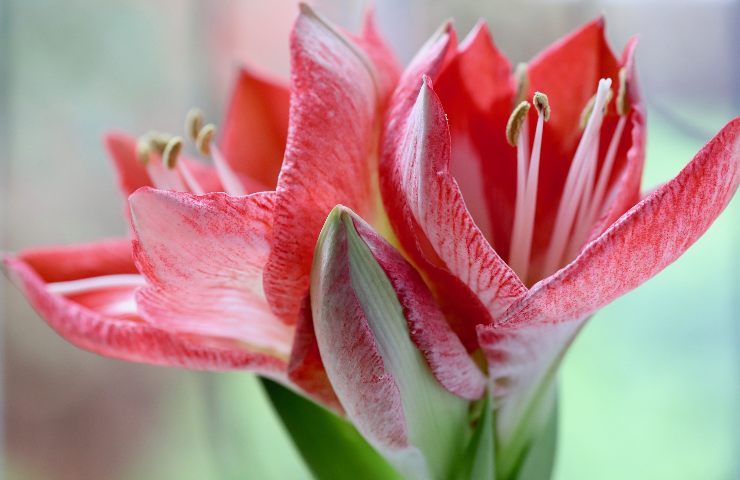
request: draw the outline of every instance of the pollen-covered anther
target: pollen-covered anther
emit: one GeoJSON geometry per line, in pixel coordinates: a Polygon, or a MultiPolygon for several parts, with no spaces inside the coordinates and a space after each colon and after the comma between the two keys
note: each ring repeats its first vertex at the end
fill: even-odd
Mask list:
{"type": "Polygon", "coordinates": [[[508,143],[512,146],[516,146],[518,138],[524,122],[531,107],[530,103],[526,101],[521,101],[514,109],[508,120],[506,128],[506,136],[508,143]]]}
{"type": "Polygon", "coordinates": [[[144,166],[148,164],[150,159],[150,139],[148,134],[140,136],[137,140],[136,149],[136,155],[139,162],[144,166]]]}
{"type": "Polygon", "coordinates": [[[194,108],[189,110],[186,116],[185,123],[185,133],[191,140],[196,141],[200,132],[204,125],[204,119],[203,114],[200,109],[194,108]]]}
{"type": "Polygon", "coordinates": [[[529,80],[527,72],[527,63],[518,63],[515,69],[514,76],[516,83],[516,91],[514,99],[514,106],[525,100],[529,89],[529,80]]]}
{"type": "Polygon", "coordinates": [[[216,132],[216,126],[213,124],[208,124],[199,130],[196,140],[196,146],[199,152],[204,155],[210,155],[211,151],[210,144],[214,137],[216,132]]]}
{"type": "Polygon", "coordinates": [[[176,165],[177,159],[182,149],[183,143],[183,138],[178,136],[170,138],[165,147],[162,154],[162,161],[165,167],[169,169],[173,169],[176,165]]]}
{"type": "Polygon", "coordinates": [[[628,96],[628,92],[627,71],[624,67],[619,70],[619,86],[616,101],[616,108],[617,112],[620,116],[624,116],[628,114],[631,109],[631,105],[628,96]]]}
{"type": "Polygon", "coordinates": [[[539,115],[542,115],[545,121],[549,121],[551,111],[548,98],[545,94],[540,92],[536,92],[533,97],[533,104],[537,110],[539,115]]]}

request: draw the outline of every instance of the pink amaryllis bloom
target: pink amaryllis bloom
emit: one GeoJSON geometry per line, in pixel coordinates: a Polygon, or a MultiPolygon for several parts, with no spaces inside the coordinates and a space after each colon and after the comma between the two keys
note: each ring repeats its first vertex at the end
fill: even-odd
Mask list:
{"type": "Polygon", "coordinates": [[[368,16],[360,35],[344,32],[303,6],[291,34],[291,80],[289,88],[242,71],[218,141],[198,117],[188,124],[201,152],[212,157],[214,168],[178,156],[183,140],[168,136],[151,136],[142,143],[120,134],[106,140],[129,200],[132,238],[81,246],[28,250],[4,259],[8,272],[46,321],[66,339],[87,350],[120,359],[211,370],[247,369],[276,380],[347,418],[398,471],[411,478],[450,478],[461,473],[499,479],[521,478],[552,417],[555,371],[569,344],[592,313],[650,278],[678,258],[711,224],[731,200],[740,179],[740,118],[729,122],[675,178],[642,197],[639,189],[645,154],[645,111],[634,66],[634,40],[616,57],[605,41],[603,19],[593,21],[558,41],[516,71],[497,49],[482,22],[461,43],[448,23],[424,45],[403,73],[368,16]]]}

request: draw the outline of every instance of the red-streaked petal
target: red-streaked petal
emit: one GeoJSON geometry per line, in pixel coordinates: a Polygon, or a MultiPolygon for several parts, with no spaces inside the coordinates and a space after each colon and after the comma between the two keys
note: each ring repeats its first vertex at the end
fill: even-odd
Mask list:
{"type": "Polygon", "coordinates": [[[487,322],[501,315],[512,302],[526,291],[517,277],[496,253],[475,224],[466,207],[456,181],[449,172],[450,150],[450,138],[446,118],[440,102],[427,79],[422,85],[416,103],[405,119],[396,129],[386,131],[386,141],[383,161],[391,167],[384,172],[385,196],[393,224],[404,246],[412,256],[429,274],[444,302],[454,309],[467,308],[466,317],[454,327],[469,349],[475,343],[474,325],[487,322]],[[449,297],[450,277],[456,279],[477,297],[478,305],[465,299],[449,297]]]}
{"type": "Polygon", "coordinates": [[[275,188],[284,153],[288,126],[289,91],[286,85],[261,75],[246,67],[242,67],[239,71],[221,133],[220,144],[224,156],[234,170],[256,181],[271,191],[275,188]]]}
{"type": "Polygon", "coordinates": [[[343,413],[343,409],[336,396],[327,375],[322,362],[314,330],[311,308],[310,296],[308,293],[302,303],[288,366],[288,377],[293,383],[306,392],[310,392],[312,396],[325,405],[339,413],[343,413]]]}
{"type": "Polygon", "coordinates": [[[513,218],[516,177],[516,151],[508,145],[504,133],[513,102],[514,87],[511,81],[511,70],[509,60],[495,47],[486,23],[481,20],[459,47],[457,57],[443,70],[435,84],[435,89],[441,100],[449,121],[452,144],[451,172],[458,183],[468,209],[479,228],[500,255],[508,257],[513,218]]]}
{"type": "Polygon", "coordinates": [[[727,124],[674,179],[660,187],[629,211],[592,243],[568,266],[534,286],[523,299],[513,305],[502,320],[502,324],[525,325],[536,323],[555,323],[583,318],[646,281],[674,261],[705,232],[729,202],[737,189],[740,178],[740,116],[727,124]]]}
{"type": "Polygon", "coordinates": [[[134,251],[137,264],[150,285],[139,291],[137,298],[141,315],[151,323],[163,328],[240,343],[253,350],[265,352],[288,360],[294,330],[277,319],[272,313],[265,298],[262,283],[263,268],[269,254],[274,193],[261,193],[240,197],[233,197],[220,193],[197,196],[190,194],[147,189],[140,189],[130,197],[133,227],[135,232],[134,251]]]}
{"type": "Polygon", "coordinates": [[[475,365],[457,336],[453,332],[424,282],[414,268],[389,244],[366,224],[358,219],[354,219],[354,225],[360,237],[367,245],[376,260],[387,276],[404,311],[412,340],[424,356],[435,377],[448,391],[468,400],[480,399],[485,390],[486,380],[479,368],[475,365]]]}
{"type": "Polygon", "coordinates": [[[338,203],[349,205],[366,218],[374,219],[377,202],[372,183],[375,167],[372,155],[375,146],[378,103],[378,92],[371,61],[357,46],[304,5],[292,32],[291,43],[292,72],[290,122],[285,158],[278,182],[275,212],[273,247],[265,273],[266,292],[272,308],[286,323],[295,323],[302,299],[308,289],[312,255],[318,234],[329,211],[338,203]]]}
{"type": "MultiPolygon", "coordinates": [[[[8,275],[21,290],[34,308],[59,335],[80,348],[105,356],[123,360],[182,367],[190,369],[227,370],[248,368],[279,379],[283,378],[284,362],[267,355],[243,351],[235,345],[230,348],[209,346],[202,338],[171,332],[146,323],[130,312],[117,316],[106,315],[112,303],[100,303],[101,298],[118,304],[128,297],[129,303],[133,303],[134,289],[109,289],[68,297],[52,293],[46,282],[25,259],[22,252],[18,258],[6,257],[4,263],[8,275]]],[[[108,254],[109,246],[105,245],[98,257],[105,258],[108,254]]],[[[94,246],[86,246],[87,253],[95,258],[94,246]]],[[[104,265],[91,270],[108,271],[105,259],[104,265]]],[[[41,261],[39,254],[34,254],[36,264],[41,261]]],[[[59,259],[59,253],[52,256],[59,259]]],[[[80,273],[90,270],[86,267],[80,273]]]]}

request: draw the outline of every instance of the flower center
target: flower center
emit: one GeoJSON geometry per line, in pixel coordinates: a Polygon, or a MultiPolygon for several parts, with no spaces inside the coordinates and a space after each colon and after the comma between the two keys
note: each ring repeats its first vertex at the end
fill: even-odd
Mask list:
{"type": "Polygon", "coordinates": [[[517,175],[514,219],[512,228],[509,264],[523,282],[528,285],[553,273],[575,257],[587,239],[603,207],[608,181],[611,175],[620,141],[626,122],[628,110],[626,95],[626,75],[622,68],[616,108],[620,117],[608,145],[601,168],[598,172],[601,131],[606,108],[612,97],[611,79],[600,79],[596,93],[583,111],[581,125],[583,131],[571,163],[560,200],[549,243],[544,254],[544,262],[540,272],[531,272],[531,254],[536,210],[543,128],[550,115],[550,106],[546,95],[536,92],[532,100],[538,116],[533,140],[530,145],[527,117],[530,109],[530,103],[524,100],[516,106],[507,125],[506,135],[509,143],[517,149],[517,175]]]}
{"type": "MultiPolygon", "coordinates": [[[[137,145],[137,155],[141,163],[146,166],[147,172],[155,188],[167,190],[188,191],[198,195],[207,193],[188,164],[178,159],[183,146],[183,141],[182,137],[154,132],[149,132],[139,138],[137,145]]],[[[215,124],[204,124],[202,113],[197,109],[193,109],[186,115],[185,130],[189,139],[194,142],[197,149],[203,156],[212,158],[217,175],[226,193],[237,196],[246,194],[244,186],[223,156],[214,141],[216,130],[215,124]]]]}

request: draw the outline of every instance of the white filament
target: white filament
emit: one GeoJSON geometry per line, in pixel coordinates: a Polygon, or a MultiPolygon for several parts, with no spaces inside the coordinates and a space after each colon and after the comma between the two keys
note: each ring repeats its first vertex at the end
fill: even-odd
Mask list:
{"type": "Polygon", "coordinates": [[[545,259],[543,277],[552,273],[559,267],[564,254],[568,237],[573,227],[573,223],[587,182],[587,167],[596,160],[598,153],[593,153],[592,146],[599,136],[604,114],[604,108],[611,83],[611,79],[600,79],[593,109],[577,148],[568,174],[559,206],[550,243],[545,259]]]}
{"type": "Polygon", "coordinates": [[[241,196],[247,194],[244,186],[213,141],[210,145],[211,156],[212,156],[218,177],[222,184],[226,193],[233,196],[241,196]]]}
{"type": "MultiPolygon", "coordinates": [[[[538,110],[538,118],[525,184],[524,173],[524,168],[518,169],[517,188],[517,199],[520,195],[520,187],[522,191],[522,204],[516,211],[510,249],[510,257],[509,264],[523,282],[527,282],[528,272],[535,218],[541,147],[544,122],[544,114],[538,110]]],[[[519,140],[517,147],[517,157],[524,156],[527,143],[519,140]]],[[[518,159],[518,167],[521,162],[518,159]]]]}
{"type": "Polygon", "coordinates": [[[145,286],[146,282],[144,276],[137,274],[116,274],[86,278],[77,280],[48,283],[47,288],[50,293],[61,295],[72,295],[91,292],[97,290],[119,288],[129,288],[145,286]]]}
{"type": "Polygon", "coordinates": [[[182,161],[177,161],[177,169],[185,183],[188,187],[191,192],[197,195],[201,195],[205,194],[205,191],[193,174],[188,165],[187,165],[182,161]]]}

